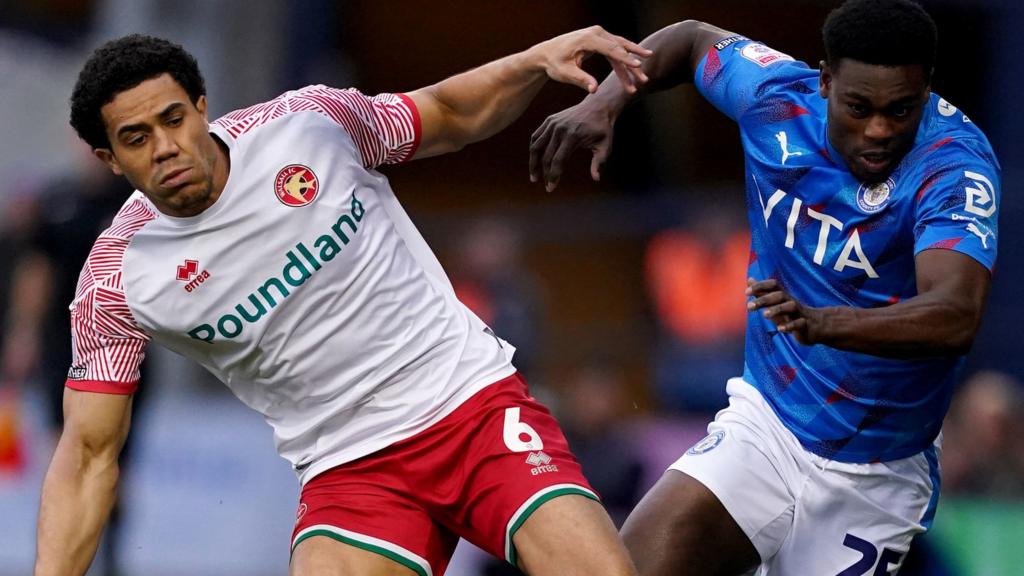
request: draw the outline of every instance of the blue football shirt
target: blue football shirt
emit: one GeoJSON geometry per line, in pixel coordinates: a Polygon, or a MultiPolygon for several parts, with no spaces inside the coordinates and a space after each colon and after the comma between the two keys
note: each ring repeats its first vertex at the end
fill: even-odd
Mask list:
{"type": "MultiPolygon", "coordinates": [[[[738,123],[745,156],[745,187],[752,240],[749,276],[758,279],[776,278],[792,296],[811,307],[842,306],[869,308],[890,305],[916,296],[914,255],[929,248],[955,250],[970,256],[991,270],[995,263],[1000,166],[985,136],[961,111],[931,93],[913,147],[885,183],[866,185],[854,178],[827,139],[826,100],[818,94],[819,71],[759,43],[739,36],[724,39],[708,51],[694,75],[697,88],[713,105],[738,123]]],[[[839,461],[860,463],[904,458],[927,449],[939,432],[952,395],[954,379],[964,358],[898,360],[839,350],[822,345],[803,346],[757,312],[749,314],[746,333],[744,378],[759,390],[783,422],[810,452],[839,461]]]]}

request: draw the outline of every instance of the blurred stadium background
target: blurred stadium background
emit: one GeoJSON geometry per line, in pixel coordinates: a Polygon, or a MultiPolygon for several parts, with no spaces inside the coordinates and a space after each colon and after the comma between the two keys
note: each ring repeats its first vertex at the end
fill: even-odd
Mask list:
{"type": "MultiPolygon", "coordinates": [[[[504,133],[458,154],[385,169],[403,202],[445,263],[464,301],[521,350],[517,360],[537,395],[556,409],[586,470],[619,521],[670,461],[702,434],[706,420],[724,400],[724,377],[740,370],[743,268],[746,264],[741,155],[735,127],[688,88],[659,94],[630,109],[619,122],[614,154],[600,185],[586,177],[589,159],[579,155],[554,195],[527,183],[527,141],[544,117],[578,101],[583,94],[571,87],[547,86],[526,115],[504,133]]],[[[367,93],[411,90],[571,29],[596,24],[636,40],[674,21],[694,17],[758,39],[814,65],[821,57],[819,26],[836,1],[819,0],[470,2],[323,0],[0,0],[0,315],[3,376],[0,380],[0,576],[30,573],[39,486],[53,446],[49,355],[48,324],[63,306],[60,266],[78,268],[69,248],[104,224],[103,198],[121,198],[126,191],[109,182],[67,125],[67,101],[76,72],[92,49],[107,38],[136,31],[167,36],[196,55],[206,76],[213,117],[312,82],[357,87],[367,93]],[[49,289],[31,289],[33,277],[49,289]]],[[[1024,221],[1024,128],[1020,94],[1024,92],[1024,8],[1015,0],[924,0],[940,28],[940,58],[933,89],[964,111],[987,132],[1004,166],[999,263],[986,318],[946,428],[945,477],[935,530],[919,542],[901,574],[1005,576],[1024,573],[1024,345],[1019,332],[1024,318],[1024,245],[1016,223],[1024,221]]],[[[117,536],[102,550],[91,574],[228,576],[285,574],[298,487],[288,466],[274,454],[269,428],[218,384],[179,358],[155,351],[145,369],[146,396],[136,412],[131,457],[125,470],[117,536]]],[[[510,573],[466,546],[448,573],[463,576],[510,573]]],[[[593,61],[595,75],[608,72],[593,61]]]]}

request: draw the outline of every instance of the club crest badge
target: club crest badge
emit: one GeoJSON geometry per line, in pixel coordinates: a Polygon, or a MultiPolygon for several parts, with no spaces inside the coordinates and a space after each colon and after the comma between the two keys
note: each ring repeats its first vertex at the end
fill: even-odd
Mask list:
{"type": "Polygon", "coordinates": [[[868,185],[863,183],[858,190],[856,196],[857,205],[864,213],[874,213],[879,211],[887,205],[891,195],[892,191],[895,187],[895,182],[890,178],[885,181],[868,185]]]}
{"type": "Polygon", "coordinates": [[[687,451],[687,454],[692,455],[700,455],[708,452],[719,446],[725,435],[725,431],[717,431],[708,435],[698,442],[687,451]]]}
{"type": "Polygon", "coordinates": [[[277,174],[274,185],[275,194],[279,201],[290,207],[299,207],[307,205],[314,201],[318,194],[320,185],[317,177],[311,168],[300,164],[291,164],[280,170],[277,174]]]}

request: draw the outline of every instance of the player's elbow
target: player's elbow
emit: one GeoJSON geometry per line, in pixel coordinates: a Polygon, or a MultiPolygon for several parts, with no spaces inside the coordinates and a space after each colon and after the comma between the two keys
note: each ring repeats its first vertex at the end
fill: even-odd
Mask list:
{"type": "Polygon", "coordinates": [[[949,315],[950,319],[947,323],[947,330],[939,331],[943,336],[941,341],[936,343],[938,350],[943,356],[956,357],[963,356],[970,352],[981,323],[981,311],[957,308],[950,311],[949,315]]]}
{"type": "Polygon", "coordinates": [[[415,156],[422,158],[459,151],[472,141],[467,125],[466,112],[461,110],[442,82],[410,93],[416,102],[420,112],[422,129],[422,140],[415,156]]]}
{"type": "Polygon", "coordinates": [[[973,342],[973,335],[969,336],[959,334],[942,343],[937,343],[936,350],[939,355],[947,357],[958,357],[966,355],[970,352],[973,342]]]}
{"type": "Polygon", "coordinates": [[[697,33],[700,27],[703,23],[701,21],[692,19],[687,19],[674,24],[669,27],[672,31],[682,34],[688,34],[692,35],[697,33]]]}

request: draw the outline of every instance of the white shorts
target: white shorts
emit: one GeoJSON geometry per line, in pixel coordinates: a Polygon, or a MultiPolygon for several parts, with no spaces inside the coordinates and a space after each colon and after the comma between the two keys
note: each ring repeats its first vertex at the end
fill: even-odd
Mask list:
{"type": "Polygon", "coordinates": [[[929,528],[938,497],[938,443],[918,455],[894,461],[868,464],[850,464],[825,459],[805,450],[756,389],[738,377],[728,381],[729,404],[708,427],[709,435],[692,447],[670,467],[697,479],[715,494],[757,549],[762,561],[758,575],[885,576],[897,572],[914,536],[929,528]]]}

